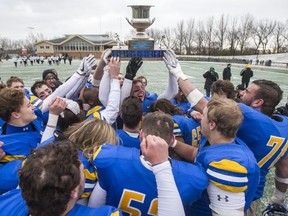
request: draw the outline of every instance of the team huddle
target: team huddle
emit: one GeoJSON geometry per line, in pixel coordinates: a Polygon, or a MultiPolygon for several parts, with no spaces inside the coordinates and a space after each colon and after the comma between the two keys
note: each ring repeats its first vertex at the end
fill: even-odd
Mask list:
{"type": "Polygon", "coordinates": [[[137,72],[144,62],[140,57],[131,57],[123,76],[120,72],[121,63],[119,57],[111,57],[111,50],[107,49],[103,52],[99,61],[92,55],[83,58],[78,70],[63,83],[60,82],[56,71],[52,69],[43,71],[43,80],[35,82],[31,88],[31,93],[25,88],[23,80],[12,76],[0,90],[0,215],[123,215],[151,215],[170,216],[174,215],[225,216],[256,215],[265,186],[266,176],[271,168],[275,166],[275,191],[262,215],[288,215],[285,205],[285,194],[288,184],[288,117],[280,114],[275,114],[275,109],[281,100],[283,92],[277,83],[269,80],[255,80],[243,90],[236,91],[230,80],[216,80],[206,91],[206,97],[199,91],[182,71],[181,66],[172,50],[166,50],[163,59],[167,67],[169,78],[166,91],[159,95],[146,91],[147,79],[142,76],[136,77],[137,72]]]}

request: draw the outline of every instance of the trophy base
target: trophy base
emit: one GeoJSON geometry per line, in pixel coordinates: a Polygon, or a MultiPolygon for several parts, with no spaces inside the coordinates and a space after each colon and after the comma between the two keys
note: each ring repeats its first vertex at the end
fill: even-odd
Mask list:
{"type": "Polygon", "coordinates": [[[133,56],[138,56],[146,60],[162,60],[165,50],[157,48],[154,45],[154,40],[150,38],[151,39],[146,39],[134,38],[128,41],[128,46],[114,46],[112,49],[112,56],[129,59],[133,56]]]}
{"type": "Polygon", "coordinates": [[[115,57],[119,57],[124,60],[130,59],[130,58],[134,56],[138,56],[145,60],[152,60],[150,61],[162,60],[163,57],[166,50],[140,50],[142,49],[136,50],[130,50],[129,51],[128,46],[114,46],[112,49],[112,56],[115,57]]]}

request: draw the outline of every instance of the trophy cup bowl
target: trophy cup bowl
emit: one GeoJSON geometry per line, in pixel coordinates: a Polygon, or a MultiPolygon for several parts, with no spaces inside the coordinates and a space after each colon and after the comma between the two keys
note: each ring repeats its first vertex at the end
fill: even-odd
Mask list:
{"type": "Polygon", "coordinates": [[[136,34],[134,38],[136,39],[139,38],[145,38],[149,39],[149,37],[145,32],[145,30],[153,24],[155,20],[155,18],[154,18],[151,20],[150,18],[138,19],[134,19],[130,20],[127,18],[126,17],[127,22],[136,30],[136,34]]]}

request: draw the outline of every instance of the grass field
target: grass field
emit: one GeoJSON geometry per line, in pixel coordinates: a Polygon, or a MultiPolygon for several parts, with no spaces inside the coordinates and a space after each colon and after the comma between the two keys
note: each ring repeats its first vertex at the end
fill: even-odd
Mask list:
{"type": "MultiPolygon", "coordinates": [[[[34,82],[36,80],[42,79],[42,71],[49,68],[55,68],[58,72],[60,80],[63,81],[75,72],[80,64],[80,60],[73,60],[72,65],[64,64],[49,66],[47,62],[42,65],[37,65],[25,67],[19,63],[16,69],[12,61],[5,61],[0,64],[0,76],[4,82],[11,76],[18,76],[24,80],[26,87],[30,87],[34,82]]],[[[144,62],[137,75],[147,76],[148,82],[147,90],[151,92],[161,93],[166,88],[168,79],[168,73],[164,63],[162,62],[144,62]]],[[[278,83],[284,92],[284,97],[280,104],[284,105],[286,102],[288,94],[288,69],[260,66],[251,65],[254,72],[254,77],[252,77],[251,82],[255,79],[267,79],[278,83]]],[[[216,71],[219,73],[219,77],[222,78],[222,72],[226,64],[222,63],[200,62],[180,62],[183,70],[186,74],[192,77],[191,80],[196,85],[198,89],[204,93],[204,79],[202,75],[210,66],[214,66],[216,71]]],[[[264,197],[263,197],[261,205],[261,210],[263,210],[273,192],[274,186],[274,180],[272,176],[272,171],[268,174],[264,197]]],[[[234,64],[232,66],[232,81],[235,86],[241,83],[241,78],[239,74],[244,65],[234,64]]],[[[122,62],[121,69],[122,73],[125,73],[125,68],[128,62],[122,62]]],[[[261,215],[260,212],[256,215],[261,215]]]]}
{"type": "MultiPolygon", "coordinates": [[[[0,76],[4,82],[11,76],[18,76],[23,79],[27,88],[29,88],[34,82],[36,80],[42,79],[42,71],[49,68],[55,68],[58,72],[60,80],[63,81],[75,72],[80,64],[80,60],[73,60],[72,65],[64,64],[49,66],[47,62],[43,64],[25,67],[19,63],[17,68],[14,67],[14,63],[11,61],[0,63],[0,76]]],[[[147,89],[152,92],[161,93],[166,88],[168,79],[168,73],[166,68],[164,62],[160,62],[144,62],[137,75],[143,75],[147,77],[148,81],[147,89]]],[[[198,62],[190,62],[181,62],[182,70],[188,75],[192,77],[191,80],[204,94],[204,79],[202,75],[210,66],[214,66],[216,71],[219,73],[219,77],[222,78],[222,73],[223,69],[227,65],[224,63],[198,62]]],[[[257,66],[251,65],[254,72],[254,77],[252,77],[251,81],[255,79],[266,79],[274,81],[280,85],[284,92],[284,96],[281,104],[285,104],[288,94],[288,69],[282,68],[274,68],[262,66],[257,66]]],[[[232,81],[235,86],[241,83],[241,78],[239,74],[244,65],[234,64],[232,66],[232,81]]],[[[121,72],[125,74],[125,69],[127,62],[126,61],[122,63],[121,72]]]]}

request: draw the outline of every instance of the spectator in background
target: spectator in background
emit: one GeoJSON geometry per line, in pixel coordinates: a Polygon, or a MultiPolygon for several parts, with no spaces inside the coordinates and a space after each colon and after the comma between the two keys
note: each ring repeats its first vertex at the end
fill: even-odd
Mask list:
{"type": "Polygon", "coordinates": [[[251,76],[252,78],[253,76],[253,72],[251,68],[250,64],[246,64],[245,66],[245,70],[244,68],[240,73],[240,74],[242,77],[242,87],[247,88],[249,84],[251,76]]]}
{"type": "Polygon", "coordinates": [[[13,60],[14,64],[17,69],[18,60],[19,59],[15,56],[14,55],[13,60]]]}
{"type": "Polygon", "coordinates": [[[69,65],[73,64],[72,63],[72,57],[70,56],[68,57],[69,65]]]}
{"type": "Polygon", "coordinates": [[[63,83],[59,81],[58,75],[56,70],[54,69],[46,69],[48,70],[44,70],[42,74],[42,78],[45,82],[47,85],[48,86],[53,90],[51,91],[56,91],[54,90],[60,86],[63,83]]]}
{"type": "Polygon", "coordinates": [[[218,74],[215,70],[213,66],[211,66],[209,70],[203,74],[203,76],[206,80],[205,81],[204,89],[206,90],[206,96],[209,97],[210,97],[211,87],[213,83],[219,79],[219,75],[218,74]]]}
{"type": "Polygon", "coordinates": [[[226,65],[228,66],[225,68],[224,67],[223,74],[223,80],[231,80],[231,64],[230,63],[226,65]]]}

